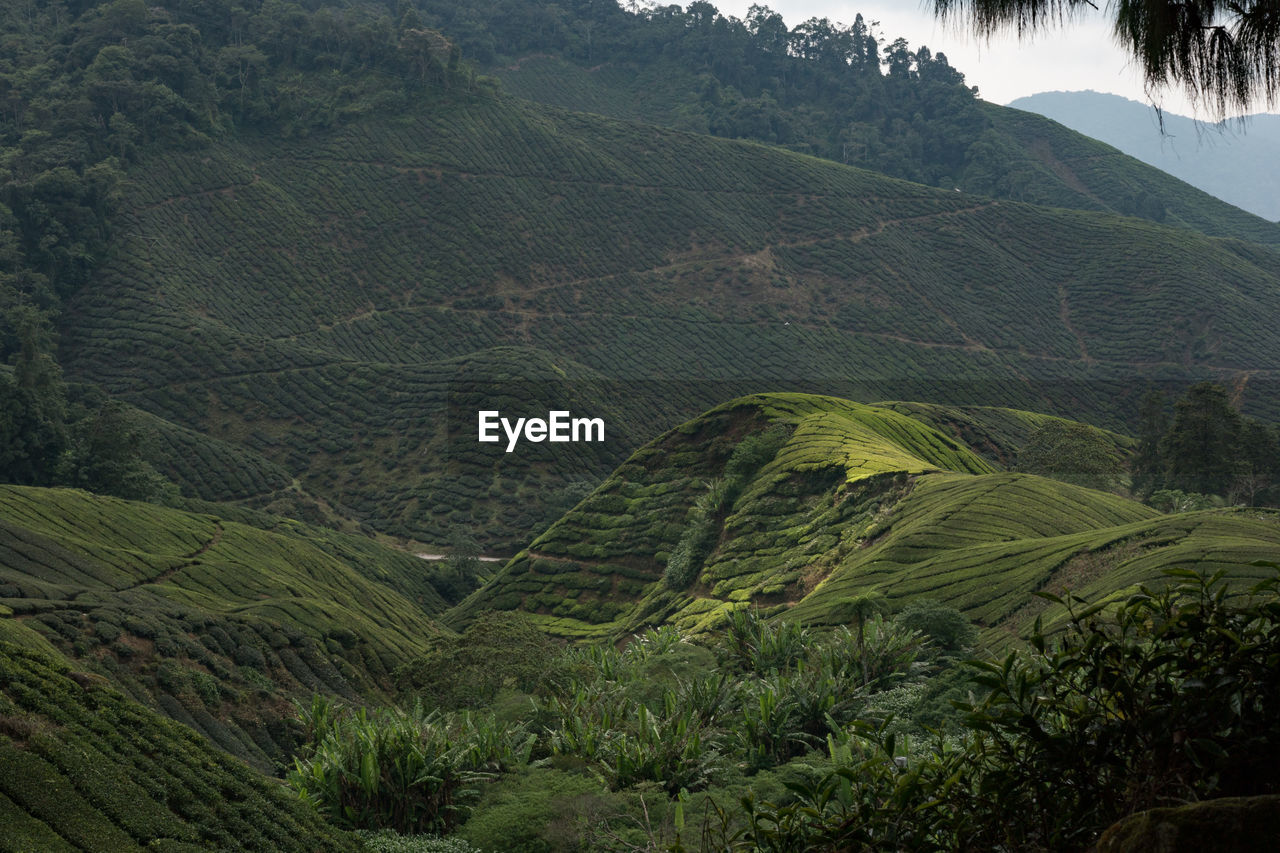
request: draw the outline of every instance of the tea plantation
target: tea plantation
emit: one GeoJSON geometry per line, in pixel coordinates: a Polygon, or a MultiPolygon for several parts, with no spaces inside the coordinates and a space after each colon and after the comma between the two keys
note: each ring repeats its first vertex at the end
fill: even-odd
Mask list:
{"type": "Polygon", "coordinates": [[[990,640],[1024,635],[1036,617],[1058,618],[1034,592],[1071,590],[1096,599],[1160,578],[1161,569],[1226,570],[1239,579],[1268,576],[1255,562],[1273,558],[1280,546],[1280,514],[1265,510],[1221,510],[1166,516],[1127,498],[1031,475],[999,471],[963,443],[905,413],[922,410],[940,422],[984,425],[992,436],[1042,417],[1003,410],[961,410],[902,403],[880,408],[827,397],[792,394],[743,397],[674,429],[636,453],[591,495],[508,563],[494,581],[448,614],[456,625],[489,608],[528,611],[547,631],[569,637],[602,636],[663,622],[697,632],[716,626],[734,608],[786,609],[789,618],[812,624],[847,624],[849,602],[871,591],[892,608],[923,597],[949,603],[988,632],[990,640]],[[673,564],[686,575],[673,584],[673,564]]]}
{"type": "Polygon", "coordinates": [[[271,532],[238,522],[66,490],[0,487],[0,637],[62,652],[85,669],[103,675],[138,700],[204,734],[223,749],[268,770],[288,761],[299,733],[290,723],[289,699],[317,692],[351,698],[379,696],[390,688],[390,673],[440,632],[432,617],[447,606],[431,583],[431,568],[416,557],[376,545],[370,540],[281,520],[271,532]]]}
{"type": "MultiPolygon", "coordinates": [[[[1112,214],[1040,207],[928,187],[752,143],[705,137],[492,96],[448,97],[398,117],[371,117],[296,139],[246,133],[201,149],[154,154],[126,187],[114,249],[70,307],[62,324],[61,357],[70,377],[99,386],[149,413],[218,441],[204,455],[242,447],[241,476],[215,475],[188,490],[208,499],[272,493],[287,479],[334,510],[395,536],[438,544],[467,529],[491,549],[514,552],[566,509],[646,438],[734,395],[787,388],[861,399],[919,399],[941,404],[1014,406],[1122,427],[1146,384],[1211,379],[1234,386],[1246,410],[1273,416],[1279,332],[1265,319],[1279,314],[1275,249],[1112,214]],[[610,443],[572,453],[485,454],[473,441],[475,400],[501,401],[513,416],[535,416],[554,406],[606,418],[610,443]]],[[[172,429],[158,465],[188,484],[202,480],[174,460],[190,433],[172,429]]]]}
{"type": "Polygon", "coordinates": [[[216,748],[209,740],[137,703],[94,674],[76,670],[57,657],[0,640],[0,827],[0,849],[7,851],[188,851],[239,849],[265,851],[361,850],[353,837],[336,830],[284,788],[216,748]]]}
{"type": "MultiPolygon", "coordinates": [[[[967,126],[954,128],[951,143],[966,146],[966,162],[953,171],[950,181],[963,190],[1049,206],[1141,216],[1221,237],[1235,237],[1272,245],[1280,244],[1280,229],[1101,143],[1036,114],[975,100],[967,126]]],[[[777,142],[766,135],[772,124],[735,124],[732,129],[715,127],[699,114],[708,109],[705,77],[659,53],[649,62],[576,62],[540,50],[490,68],[509,92],[523,98],[569,109],[719,135],[777,142]]],[[[891,157],[860,158],[857,144],[822,155],[878,170],[897,175],[891,157]]],[[[825,106],[821,94],[806,104],[802,98],[784,108],[798,124],[806,106],[825,106]]],[[[891,155],[906,161],[938,153],[895,150],[891,155]]],[[[814,146],[791,144],[800,151],[814,146]]]]}

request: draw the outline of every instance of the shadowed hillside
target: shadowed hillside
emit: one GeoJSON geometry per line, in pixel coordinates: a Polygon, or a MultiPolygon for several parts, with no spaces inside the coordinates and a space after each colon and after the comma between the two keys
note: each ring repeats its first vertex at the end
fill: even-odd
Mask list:
{"type": "Polygon", "coordinates": [[[328,826],[318,814],[280,786],[212,747],[209,741],[151,711],[106,684],[102,677],[72,670],[65,661],[0,640],[0,847],[6,850],[60,853],[80,850],[113,851],[243,849],[262,851],[359,850],[355,839],[328,826]]]}
{"type": "Polygon", "coordinates": [[[62,354],[69,372],[165,419],[248,449],[298,479],[304,490],[386,533],[444,542],[456,528],[471,529],[489,546],[515,549],[572,503],[641,440],[717,401],[750,391],[796,388],[852,397],[1016,406],[1117,424],[1134,410],[1142,382],[1212,378],[1234,386],[1245,408],[1264,414],[1276,411],[1271,384],[1280,338],[1266,318],[1280,313],[1279,258],[1269,249],[1131,219],[1037,207],[937,190],[758,145],[707,138],[497,99],[456,100],[399,120],[370,120],[300,140],[254,139],[155,158],[132,184],[116,250],[95,281],[74,299],[64,324],[62,354]],[[609,445],[541,456],[487,454],[473,440],[475,414],[453,400],[506,399],[520,417],[561,406],[609,418],[609,445]]]}

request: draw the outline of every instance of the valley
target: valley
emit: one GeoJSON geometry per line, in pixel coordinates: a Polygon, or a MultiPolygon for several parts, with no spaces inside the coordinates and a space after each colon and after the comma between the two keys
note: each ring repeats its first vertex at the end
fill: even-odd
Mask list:
{"type": "Polygon", "coordinates": [[[1280,228],[1045,118],[983,102],[944,57],[887,37],[876,22],[787,24],[763,6],[737,21],[704,4],[374,2],[43,0],[0,12],[0,851],[368,850],[422,853],[1023,849],[1083,851],[1170,816],[1153,808],[1198,801],[1188,833],[1239,798],[1258,811],[1238,824],[1243,839],[1280,792],[1277,575],[1280,540],[1280,228]]]}

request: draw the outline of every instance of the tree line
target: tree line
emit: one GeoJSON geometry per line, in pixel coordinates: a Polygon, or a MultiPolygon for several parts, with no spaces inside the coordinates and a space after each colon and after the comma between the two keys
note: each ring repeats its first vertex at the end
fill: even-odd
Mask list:
{"type": "Polygon", "coordinates": [[[695,87],[681,96],[682,121],[691,129],[729,138],[750,138],[931,185],[951,187],[965,168],[967,148],[990,126],[972,89],[941,53],[934,55],[926,46],[913,49],[904,38],[888,39],[859,13],[849,25],[814,17],[788,28],[781,15],[764,5],[752,5],[744,19],[724,15],[705,0],[681,6],[584,0],[551,5],[520,0],[461,3],[456,0],[422,0],[423,18],[456,38],[467,56],[482,65],[498,65],[503,59],[533,53],[550,53],[587,67],[608,63],[624,67],[656,69],[676,87],[695,87]]]}
{"type": "Polygon", "coordinates": [[[1174,512],[1208,508],[1217,505],[1280,506],[1280,427],[1239,413],[1225,388],[1215,383],[1203,382],[1191,386],[1172,403],[1164,391],[1151,391],[1141,400],[1137,414],[1137,440],[1128,452],[1091,426],[1055,419],[1034,429],[1015,460],[1017,469],[1093,488],[1129,493],[1163,511],[1174,512]]]}
{"type": "Polygon", "coordinates": [[[1164,392],[1152,392],[1140,403],[1138,443],[1132,463],[1133,490],[1164,510],[1197,505],[1197,496],[1218,496],[1231,504],[1280,505],[1280,434],[1276,426],[1238,413],[1223,386],[1205,382],[1190,387],[1170,408],[1164,392]]]}

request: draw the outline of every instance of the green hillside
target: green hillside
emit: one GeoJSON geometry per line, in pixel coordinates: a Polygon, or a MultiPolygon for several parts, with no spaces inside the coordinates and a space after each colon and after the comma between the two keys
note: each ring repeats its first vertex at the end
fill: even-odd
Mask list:
{"type": "MultiPolygon", "coordinates": [[[[948,406],[930,403],[893,401],[878,403],[884,407],[899,412],[952,436],[990,461],[1002,467],[1013,467],[1018,451],[1025,446],[1037,428],[1062,419],[1038,413],[998,407],[948,406]]],[[[1132,449],[1133,440],[1122,434],[1098,429],[1094,434],[1122,454],[1132,449]]]]}
{"type": "Polygon", "coordinates": [[[432,586],[425,562],[361,538],[284,522],[271,532],[210,515],[199,515],[66,490],[0,487],[0,634],[4,638],[33,642],[32,630],[84,668],[102,674],[137,699],[207,735],[220,747],[267,770],[288,757],[299,734],[287,721],[293,716],[288,701],[315,691],[351,698],[377,696],[390,688],[390,671],[419,653],[440,630],[431,618],[447,606],[432,586]]]}
{"type": "MultiPolygon", "coordinates": [[[[511,33],[503,45],[511,52],[487,68],[513,95],[566,108],[733,138],[754,139],[935,186],[1044,205],[1116,213],[1273,245],[1280,243],[1280,228],[1108,146],[1039,116],[980,101],[967,90],[951,68],[936,69],[936,60],[911,52],[901,73],[858,68],[835,74],[829,64],[792,55],[786,72],[763,70],[777,59],[750,49],[764,37],[744,32],[712,42],[710,59],[699,56],[694,25],[674,27],[653,17],[619,24],[613,43],[587,57],[548,38],[511,33]],[[661,51],[651,47],[657,30],[669,41],[661,51]],[[804,84],[806,75],[832,74],[820,84],[804,84]]],[[[440,24],[447,32],[461,8],[448,0],[436,0],[440,24]]],[[[793,27],[792,42],[816,38],[793,27]]],[[[839,43],[840,33],[817,34],[839,43]]]]}
{"type": "Polygon", "coordinates": [[[1280,334],[1266,319],[1280,311],[1274,250],[1131,219],[1037,207],[937,190],[766,147],[631,124],[503,99],[452,99],[393,120],[372,118],[300,139],[254,138],[155,157],[132,180],[115,250],[92,283],[74,298],[62,327],[62,358],[69,373],[174,423],[247,449],[297,479],[305,491],[384,532],[432,543],[467,528],[490,547],[516,549],[570,505],[643,439],[719,401],[745,392],[792,388],[864,399],[914,399],[1051,411],[1114,425],[1133,413],[1144,383],[1212,378],[1234,386],[1244,406],[1263,415],[1277,411],[1272,387],[1280,334]],[[454,399],[506,400],[528,417],[560,404],[609,421],[607,446],[489,454],[473,441],[475,412],[449,402],[454,399]]]}
{"type": "Polygon", "coordinates": [[[945,601],[991,632],[1021,635],[1043,608],[1033,591],[1070,589],[1097,598],[1142,582],[1159,581],[1162,568],[1227,569],[1247,577],[1263,576],[1251,563],[1274,556],[1280,546],[1280,516],[1270,511],[1215,511],[1169,516],[1117,496],[1025,474],[1002,473],[953,438],[902,413],[825,397],[779,394],[743,398],[718,407],[641,448],[587,499],[507,564],[494,580],[449,615],[460,624],[487,608],[532,612],[548,631],[569,636],[606,636],[646,624],[670,622],[687,629],[706,630],[738,606],[787,607],[790,617],[812,624],[848,622],[850,599],[874,589],[893,607],[922,597],[945,601]],[[671,566],[698,541],[688,588],[671,584],[671,566]],[[743,467],[745,455],[755,456],[755,467],[743,467]]]}
{"type": "Polygon", "coordinates": [[[288,791],[214,748],[209,741],[146,708],[106,684],[100,676],[73,670],[64,661],[0,640],[0,849],[12,853],[60,853],[74,851],[167,851],[189,853],[203,850],[340,851],[361,849],[353,838],[332,828],[288,791]]]}

